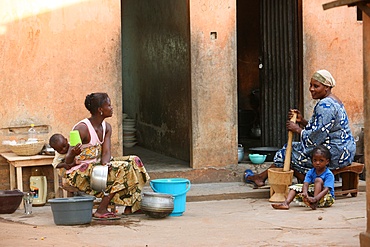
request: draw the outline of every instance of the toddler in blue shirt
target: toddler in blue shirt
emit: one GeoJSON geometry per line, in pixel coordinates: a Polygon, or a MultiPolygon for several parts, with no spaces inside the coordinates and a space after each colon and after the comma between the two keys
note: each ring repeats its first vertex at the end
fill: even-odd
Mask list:
{"type": "Polygon", "coordinates": [[[302,203],[307,206],[314,210],[318,207],[330,207],[334,202],[334,177],[333,173],[329,170],[328,166],[330,162],[331,156],[330,152],[327,147],[320,145],[313,149],[311,156],[313,168],[308,171],[305,176],[304,183],[300,184],[290,185],[290,190],[286,199],[283,203],[276,204],[272,204],[273,209],[282,209],[289,210],[289,205],[293,200],[300,204],[302,203]]]}

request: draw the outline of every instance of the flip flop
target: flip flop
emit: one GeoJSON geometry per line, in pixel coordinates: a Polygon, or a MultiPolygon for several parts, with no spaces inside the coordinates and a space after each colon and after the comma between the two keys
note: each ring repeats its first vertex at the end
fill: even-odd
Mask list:
{"type": "Polygon", "coordinates": [[[102,221],[110,221],[119,220],[122,218],[117,216],[116,217],[102,218],[97,217],[93,217],[92,216],[93,220],[102,221]]]}
{"type": "Polygon", "coordinates": [[[93,217],[101,218],[111,216],[115,216],[117,215],[113,212],[108,212],[100,216],[95,216],[95,213],[92,214],[93,217]]]}
{"type": "Polygon", "coordinates": [[[98,216],[94,216],[94,214],[92,218],[95,220],[118,220],[122,218],[120,217],[119,217],[113,213],[111,212],[98,216]]]}
{"type": "Polygon", "coordinates": [[[245,172],[244,179],[246,183],[250,183],[255,184],[254,181],[250,180],[248,180],[249,175],[250,176],[253,176],[254,174],[252,170],[250,169],[246,169],[245,172]]]}

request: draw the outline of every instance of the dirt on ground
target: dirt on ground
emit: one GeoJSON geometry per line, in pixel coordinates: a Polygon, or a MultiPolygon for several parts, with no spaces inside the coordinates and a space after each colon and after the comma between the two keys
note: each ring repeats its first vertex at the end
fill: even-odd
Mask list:
{"type": "Polygon", "coordinates": [[[90,223],[85,225],[65,226],[58,226],[54,224],[50,206],[35,208],[31,217],[25,215],[21,210],[9,215],[0,215],[0,246],[97,246],[136,246],[140,247],[187,246],[315,246],[359,246],[359,233],[366,231],[366,193],[359,193],[357,197],[338,198],[332,207],[313,210],[292,203],[290,210],[274,210],[267,199],[242,199],[217,201],[187,202],[183,216],[177,217],[167,217],[163,219],[153,219],[143,214],[137,215],[123,216],[120,220],[110,221],[100,221],[94,220],[90,223]]]}

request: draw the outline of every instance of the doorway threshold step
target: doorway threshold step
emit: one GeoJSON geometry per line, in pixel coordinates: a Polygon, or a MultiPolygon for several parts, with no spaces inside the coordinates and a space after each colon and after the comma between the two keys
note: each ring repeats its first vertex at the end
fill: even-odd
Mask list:
{"type": "MultiPolygon", "coordinates": [[[[269,199],[269,188],[268,186],[258,189],[254,189],[252,185],[241,182],[222,182],[220,183],[206,183],[192,184],[190,189],[186,195],[186,202],[204,201],[219,200],[244,199],[248,198],[265,199],[269,199]]],[[[144,192],[153,192],[149,185],[144,187],[144,192]]]]}
{"type": "MultiPolygon", "coordinates": [[[[218,182],[214,183],[192,183],[190,189],[186,195],[186,202],[204,201],[221,200],[244,199],[248,198],[251,199],[257,199],[266,200],[267,203],[269,203],[268,199],[270,198],[270,186],[267,184],[266,186],[259,188],[254,188],[253,185],[242,182],[218,182]]],[[[366,192],[366,181],[360,180],[359,183],[359,192],[366,192]]],[[[145,192],[151,192],[153,191],[149,185],[146,185],[143,190],[145,192]]],[[[352,196],[348,195],[346,196],[338,196],[337,199],[348,199],[352,196]]],[[[340,184],[336,181],[335,187],[340,186],[340,184]]]]}

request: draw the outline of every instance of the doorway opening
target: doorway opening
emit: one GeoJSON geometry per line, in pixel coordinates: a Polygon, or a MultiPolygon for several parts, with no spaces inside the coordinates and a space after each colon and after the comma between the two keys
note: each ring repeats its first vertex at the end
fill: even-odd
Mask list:
{"type": "Polygon", "coordinates": [[[132,147],[123,147],[123,154],[136,154],[142,159],[146,167],[150,166],[160,169],[177,166],[190,168],[190,146],[191,142],[190,129],[191,125],[190,76],[190,46],[189,7],[187,1],[163,1],[143,0],[139,1],[121,0],[122,84],[123,113],[127,114],[134,122],[134,128],[130,127],[130,131],[135,133],[134,137],[125,138],[125,120],[123,120],[123,141],[128,140],[138,143],[132,147]]]}
{"type": "Polygon", "coordinates": [[[280,148],[287,142],[287,132],[285,126],[288,111],[293,108],[302,109],[302,88],[303,82],[302,77],[303,71],[302,54],[302,0],[291,0],[277,1],[273,0],[245,1],[239,0],[237,4],[237,51],[238,85],[238,103],[239,143],[244,144],[246,150],[251,147],[257,147],[280,148]]]}
{"type": "Polygon", "coordinates": [[[260,5],[259,1],[237,1],[237,61],[238,109],[238,143],[243,145],[246,151],[252,147],[257,147],[261,146],[261,124],[260,79],[259,72],[260,60],[259,58],[260,54],[260,5]]]}

